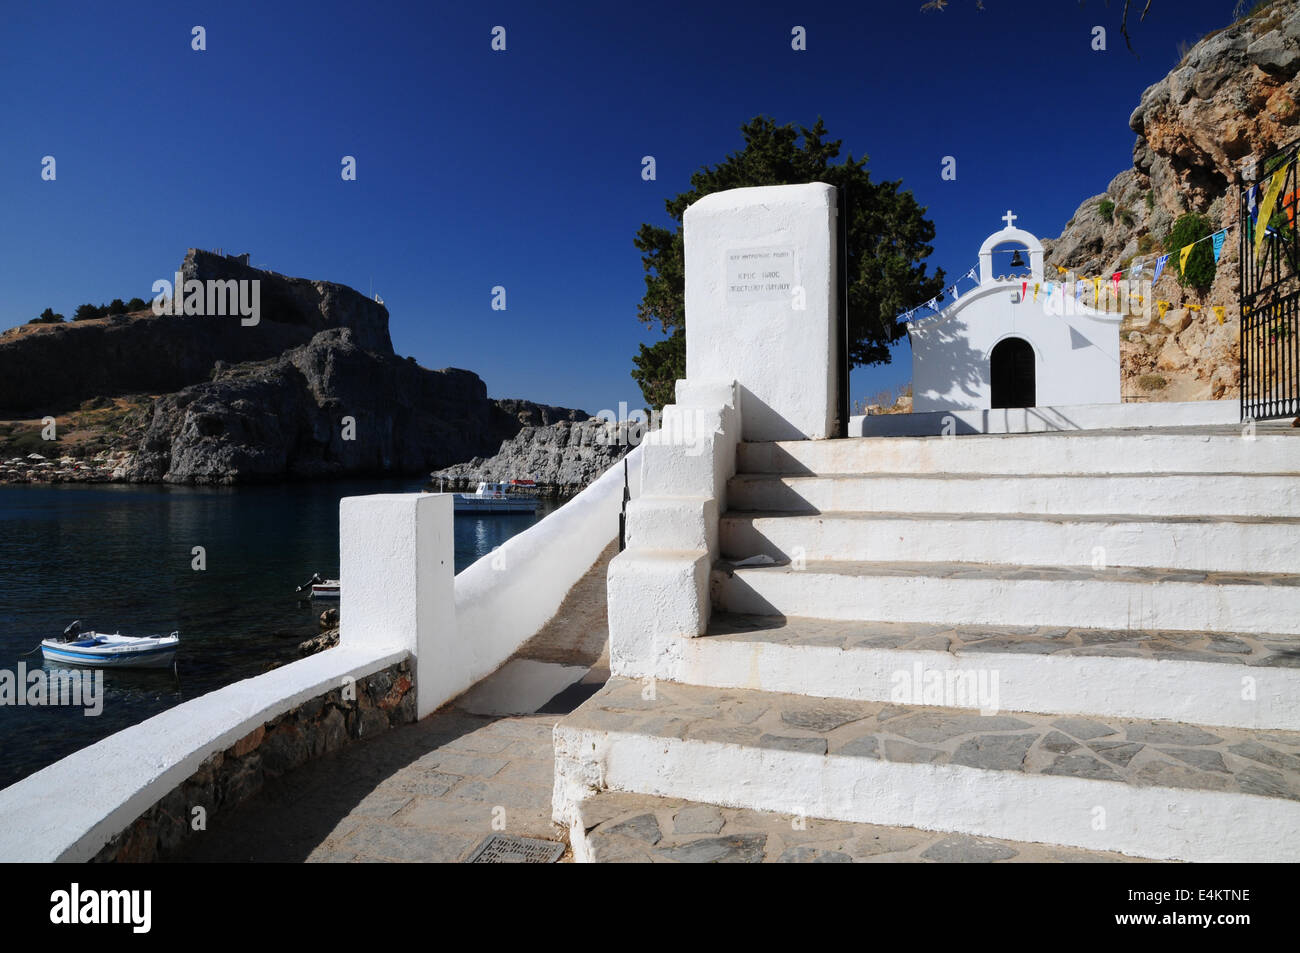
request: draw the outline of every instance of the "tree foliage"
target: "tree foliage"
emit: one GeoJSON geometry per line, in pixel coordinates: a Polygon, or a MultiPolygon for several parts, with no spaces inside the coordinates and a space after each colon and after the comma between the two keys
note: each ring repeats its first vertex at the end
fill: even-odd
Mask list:
{"type": "Polygon", "coordinates": [[[47,307],[38,317],[30,320],[28,324],[48,324],[63,323],[65,319],[64,315],[53,312],[52,308],[47,307]]]}
{"type": "Polygon", "coordinates": [[[682,220],[686,208],[709,193],[742,187],[821,182],[846,189],[848,197],[847,254],[850,365],[889,363],[889,345],[905,334],[905,325],[896,318],[902,311],[943,291],[943,270],[927,275],[923,260],[931,253],[934,227],[909,191],[901,191],[901,181],[872,181],[865,158],[855,159],[851,154],[838,163],[842,141],[829,139],[821,118],[811,128],[778,123],[761,115],[740,127],[745,146],[715,166],[704,166],[690,177],[691,189],[665,201],[667,213],[676,223],[675,230],[643,223],[634,241],[641,252],[647,290],[637,310],[640,321],[669,335],[665,340],[639,349],[633,373],[648,403],[655,408],[672,399],[673,381],[685,375],[685,271],[682,220]]]}
{"type": "Polygon", "coordinates": [[[1181,284],[1185,287],[1192,287],[1202,291],[1209,288],[1214,279],[1216,270],[1211,242],[1200,241],[1213,233],[1209,221],[1200,214],[1190,212],[1182,215],[1176,220],[1164,242],[1164,247],[1172,252],[1170,260],[1175,267],[1181,284]],[[1179,262],[1179,252],[1187,245],[1197,241],[1201,242],[1190,252],[1184,269],[1179,262]]]}

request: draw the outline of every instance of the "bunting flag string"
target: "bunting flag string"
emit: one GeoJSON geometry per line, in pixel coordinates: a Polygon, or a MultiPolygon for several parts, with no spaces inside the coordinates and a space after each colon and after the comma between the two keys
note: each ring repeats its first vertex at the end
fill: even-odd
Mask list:
{"type": "Polygon", "coordinates": [[[1169,256],[1168,254],[1164,254],[1157,258],[1154,268],[1154,275],[1152,280],[1153,284],[1158,280],[1168,260],[1169,256]]]}
{"type": "Polygon", "coordinates": [[[1215,314],[1218,324],[1224,324],[1225,316],[1225,306],[1217,305],[1219,306],[1213,306],[1213,310],[1215,314]]]}
{"type": "Polygon", "coordinates": [[[1289,162],[1271,176],[1267,188],[1259,205],[1257,222],[1262,221],[1265,227],[1256,229],[1254,253],[1256,257],[1260,255],[1263,243],[1268,232],[1267,226],[1271,219],[1274,208],[1283,185],[1289,162]]]}
{"type": "MultiPolygon", "coordinates": [[[[1174,252],[1163,252],[1152,260],[1151,282],[1153,286],[1161,277],[1172,254],[1177,254],[1180,272],[1185,269],[1192,250],[1202,241],[1212,241],[1214,262],[1219,263],[1230,227],[1226,227],[1186,245],[1174,252]]],[[[1248,194],[1248,209],[1254,222],[1261,212],[1270,217],[1277,202],[1287,166],[1272,175],[1262,199],[1258,195],[1259,186],[1252,187],[1248,194]]],[[[1049,302],[1056,288],[1056,282],[1034,282],[1032,298],[1029,293],[1029,280],[1021,279],[1021,301],[1037,301],[1039,291],[1043,290],[1049,302]]],[[[1082,302],[1084,285],[1090,281],[1093,286],[1092,300],[1094,308],[1101,299],[1101,276],[1074,278],[1076,302],[1082,302]]],[[[937,296],[922,304],[898,316],[909,322],[920,309],[928,308],[938,314],[946,307],[937,296]]],[[[1064,266],[1056,265],[1056,272],[1064,279],[1060,283],[1062,295],[1068,293],[1066,289],[1072,272],[1064,266]]],[[[1119,298],[1121,294],[1119,285],[1125,273],[1121,268],[1110,275],[1115,297],[1119,298]]],[[[1130,279],[1135,279],[1144,272],[1148,261],[1134,261],[1129,268],[1130,279]]],[[[972,267],[957,280],[979,281],[977,265],[972,267]]],[[[956,299],[959,295],[959,284],[955,283],[945,290],[944,296],[956,299]]],[[[1275,230],[1268,227],[1255,236],[1257,254],[1264,237],[1275,230]]],[[[1140,303],[1144,300],[1143,295],[1136,295],[1140,303]]]]}

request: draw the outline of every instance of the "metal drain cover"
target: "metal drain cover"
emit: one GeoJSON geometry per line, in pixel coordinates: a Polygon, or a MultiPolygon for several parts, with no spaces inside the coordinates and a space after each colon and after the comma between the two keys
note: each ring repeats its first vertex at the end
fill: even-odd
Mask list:
{"type": "Polygon", "coordinates": [[[526,838],[510,835],[495,834],[487,837],[478,845],[464,863],[521,863],[544,864],[555,863],[563,855],[565,844],[552,841],[526,838]]]}

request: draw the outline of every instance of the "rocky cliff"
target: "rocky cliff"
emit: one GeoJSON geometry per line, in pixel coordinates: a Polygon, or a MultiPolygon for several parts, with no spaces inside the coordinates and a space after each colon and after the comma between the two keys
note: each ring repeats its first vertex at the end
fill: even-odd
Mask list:
{"type": "Polygon", "coordinates": [[[351,327],[321,331],[308,342],[271,361],[216,367],[210,380],[156,400],[141,445],[122,475],[130,481],[210,484],[388,474],[414,474],[493,451],[522,428],[521,419],[551,419],[583,412],[513,401],[499,403],[488,399],[483,381],[472,372],[458,369],[428,370],[413,361],[362,349],[351,327]]]}
{"type": "Polygon", "coordinates": [[[0,398],[27,415],[55,414],[61,429],[57,442],[39,444],[30,420],[5,424],[0,443],[34,445],[46,457],[71,453],[69,464],[15,464],[0,472],[0,481],[99,480],[217,484],[422,472],[495,451],[523,428],[588,417],[581,411],[518,400],[493,401],[477,374],[458,369],[431,370],[393,354],[385,307],[340,284],[289,277],[249,267],[244,260],[190,249],[181,268],[184,280],[260,280],[260,322],[245,327],[237,315],[226,317],[141,314],[58,326],[24,326],[0,338],[0,398]],[[101,433],[88,435],[88,418],[103,415],[101,433]],[[76,464],[94,450],[94,466],[76,464]]]}
{"type": "Polygon", "coordinates": [[[1154,288],[1153,298],[1171,303],[1162,321],[1153,306],[1149,320],[1134,315],[1122,326],[1122,386],[1126,398],[1165,400],[1217,399],[1238,395],[1239,354],[1237,221],[1240,187],[1255,181],[1255,164],[1296,139],[1300,108],[1300,5],[1294,0],[1277,0],[1198,42],[1172,72],[1144,92],[1128,123],[1137,135],[1132,166],[1115,177],[1105,192],[1083,201],[1059,238],[1044,242],[1047,263],[1088,275],[1105,275],[1170,249],[1162,247],[1175,220],[1187,210],[1204,214],[1215,228],[1231,227],[1212,286],[1204,294],[1180,286],[1171,262],[1154,288]],[[1225,322],[1219,325],[1211,305],[1226,305],[1225,322]]]}
{"type": "Polygon", "coordinates": [[[232,363],[263,360],[310,341],[320,330],[349,327],[357,345],[380,354],[392,355],[386,307],[343,285],[286,276],[250,267],[236,258],[190,248],[179,268],[185,279],[255,279],[261,281],[260,321],[254,326],[243,325],[239,316],[155,315],[151,311],[55,325],[23,325],[0,334],[0,414],[17,417],[57,414],[90,398],[137,393],[167,393],[207,379],[217,360],[232,363]]]}
{"type": "Polygon", "coordinates": [[[449,490],[472,490],[478,482],[506,482],[513,479],[530,479],[536,481],[543,496],[566,497],[581,491],[628,452],[640,434],[598,418],[577,421],[563,420],[548,426],[525,426],[512,438],[502,443],[497,453],[488,459],[480,457],[432,473],[432,485],[449,490]]]}

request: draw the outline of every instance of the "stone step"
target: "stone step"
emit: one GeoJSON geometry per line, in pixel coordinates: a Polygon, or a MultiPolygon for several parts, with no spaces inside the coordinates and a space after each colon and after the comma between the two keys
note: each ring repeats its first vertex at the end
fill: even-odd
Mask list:
{"type": "Polygon", "coordinates": [[[714,608],[744,614],[802,616],[830,619],[929,623],[951,625],[1067,626],[1106,629],[1156,629],[1219,633],[1300,635],[1300,576],[1292,574],[1235,574],[1137,568],[1060,568],[932,562],[923,563],[827,561],[808,560],[800,569],[796,563],[741,568],[720,561],[711,573],[710,588],[714,608]]]}
{"type": "Polygon", "coordinates": [[[1157,430],[928,437],[859,438],[739,444],[737,452],[738,472],[801,475],[833,473],[1028,473],[1043,474],[1274,473],[1300,474],[1300,433],[1282,424],[1274,426],[1258,424],[1252,440],[1248,431],[1232,427],[1157,430]]]}
{"type": "Polygon", "coordinates": [[[1300,635],[1228,635],[1200,632],[868,622],[714,612],[706,636],[672,641],[672,651],[656,656],[654,670],[624,673],[720,688],[748,688],[808,696],[866,701],[922,703],[937,706],[1168,720],[1201,724],[1300,731],[1300,635]]]}
{"type": "Polygon", "coordinates": [[[921,561],[937,555],[949,561],[1050,566],[1106,565],[1210,571],[1300,573],[1300,519],[1244,517],[1141,517],[1117,515],[1037,515],[825,512],[813,514],[726,512],[720,523],[721,555],[735,561],[762,553],[784,561],[799,557],[812,560],[921,561]]]}
{"type": "Polygon", "coordinates": [[[1135,475],[1044,475],[1032,472],[989,474],[962,472],[930,474],[916,472],[850,473],[828,471],[825,475],[805,476],[741,473],[727,481],[727,502],[729,511],[809,513],[824,512],[1079,515],[1204,516],[1281,518],[1300,518],[1300,478],[1292,474],[1178,473],[1170,472],[1135,475]]]}
{"type": "Polygon", "coordinates": [[[693,802],[684,799],[605,791],[580,802],[569,833],[576,862],[603,863],[890,863],[1133,862],[1137,859],[1121,854],[922,830],[915,828],[836,821],[693,802]]]}
{"type": "Polygon", "coordinates": [[[1164,859],[1237,862],[1292,861],[1300,850],[1300,733],[1204,727],[1151,721],[1017,713],[985,716],[973,711],[843,700],[615,678],[555,728],[556,772],[553,817],[566,825],[579,816],[578,803],[595,792],[612,790],[848,822],[907,827],[1164,859]]]}

